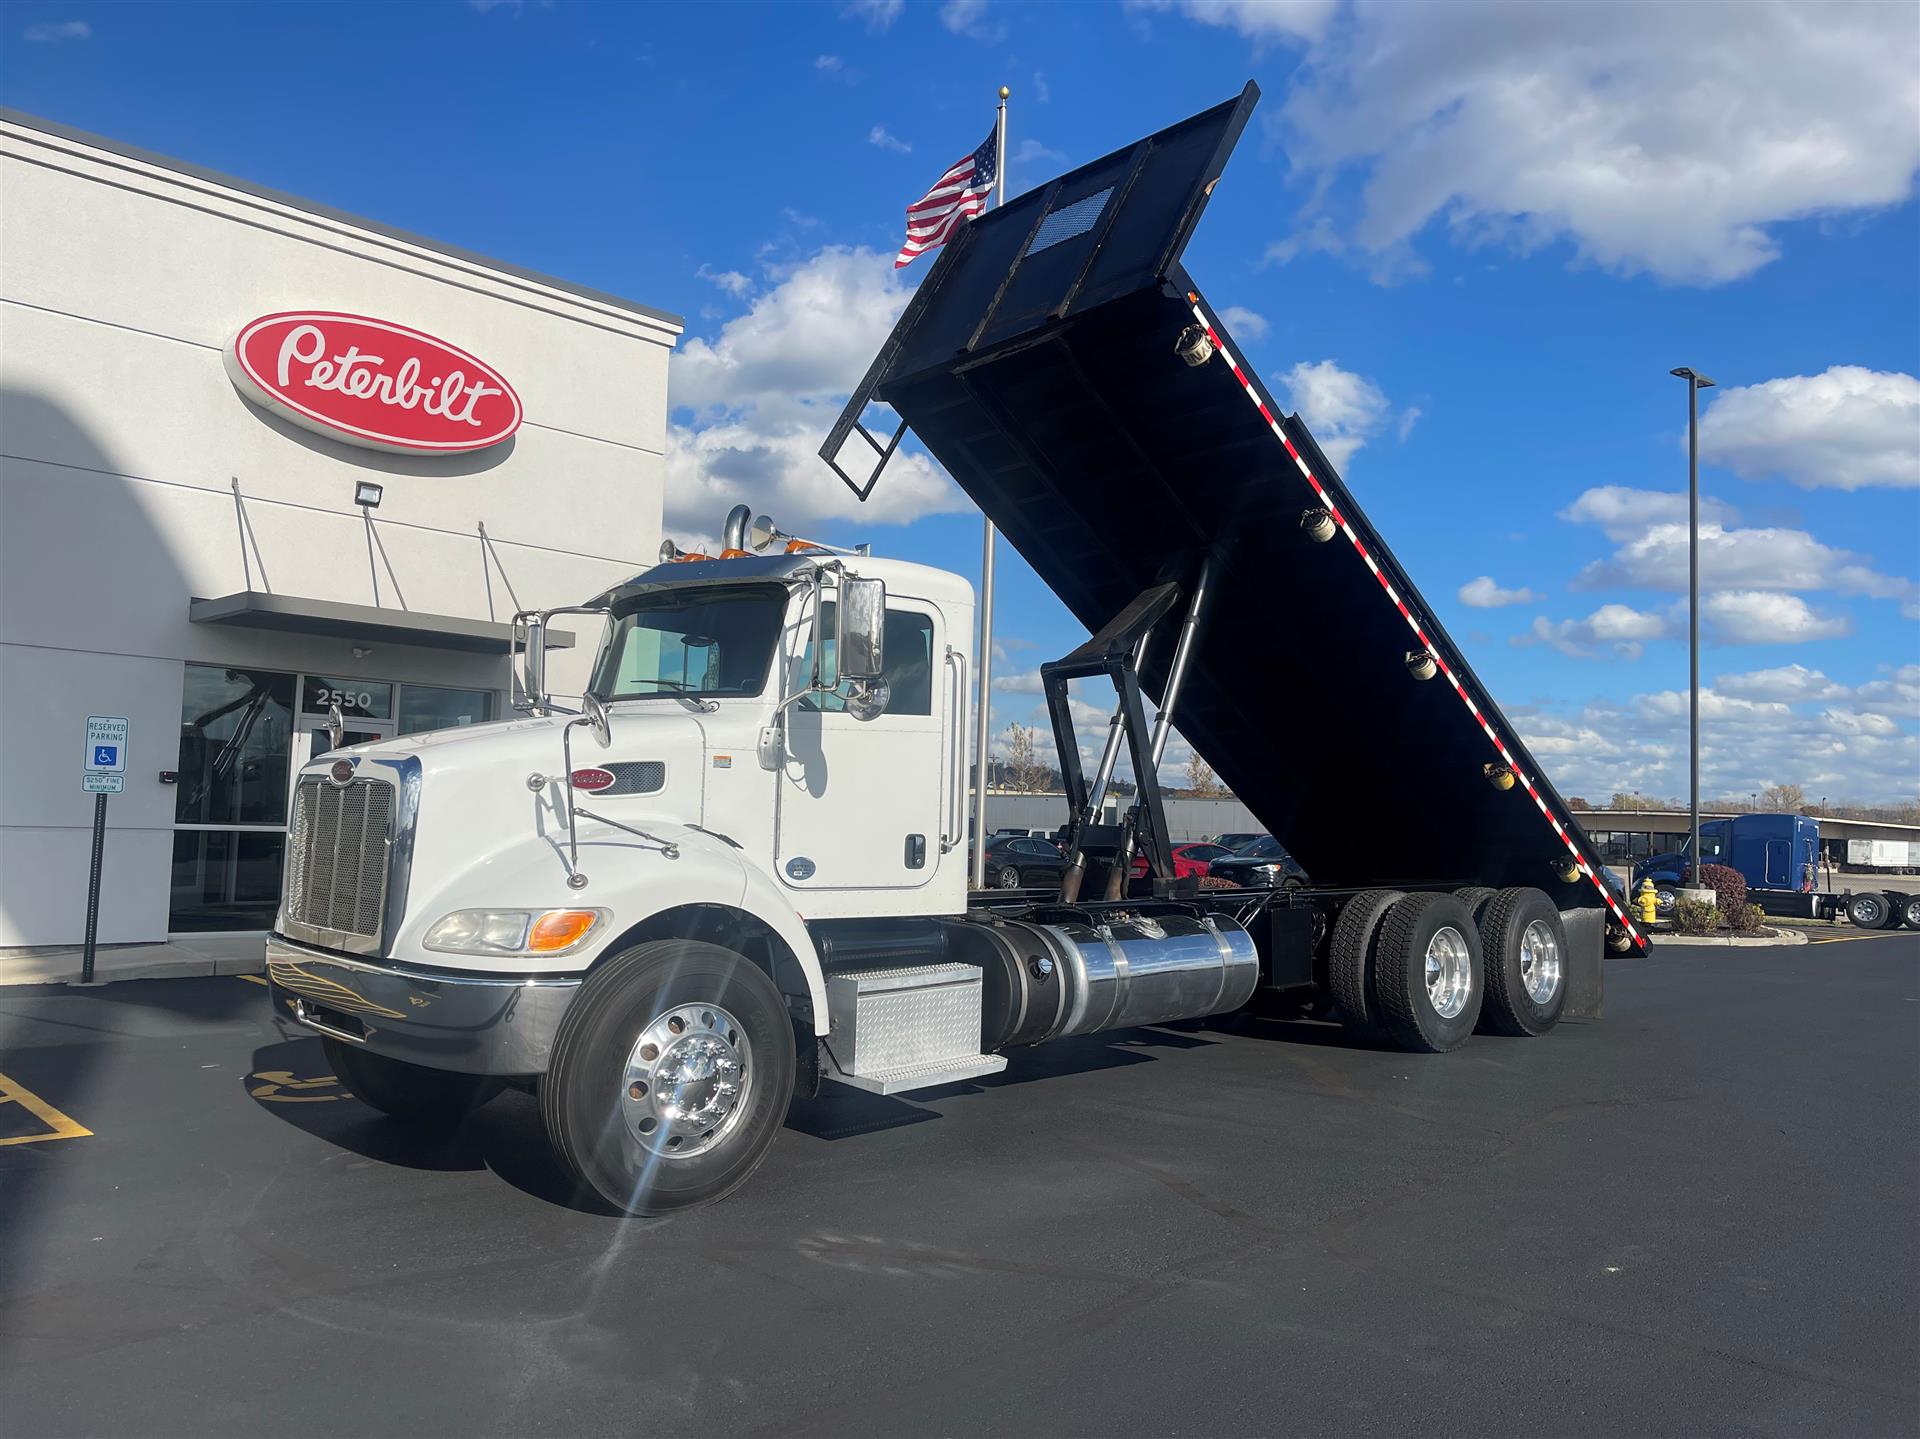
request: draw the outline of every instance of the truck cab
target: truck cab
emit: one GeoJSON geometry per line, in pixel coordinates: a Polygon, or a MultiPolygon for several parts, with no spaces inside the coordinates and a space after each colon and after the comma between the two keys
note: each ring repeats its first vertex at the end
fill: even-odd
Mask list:
{"type": "MultiPolygon", "coordinates": [[[[1817,821],[1794,814],[1757,814],[1711,820],[1700,825],[1702,863],[1723,865],[1739,872],[1752,890],[1813,892],[1820,848],[1817,821]]],[[[1678,889],[1692,881],[1691,842],[1685,839],[1677,850],[1652,855],[1635,866],[1632,879],[1636,889],[1643,880],[1652,880],[1662,915],[1670,910],[1678,889]]]]}

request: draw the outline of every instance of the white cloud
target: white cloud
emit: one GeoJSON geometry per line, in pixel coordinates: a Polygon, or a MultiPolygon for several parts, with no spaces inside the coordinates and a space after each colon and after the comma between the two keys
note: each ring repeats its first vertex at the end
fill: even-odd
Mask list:
{"type": "Polygon", "coordinates": [[[752,288],[753,283],[749,277],[738,271],[715,271],[703,263],[696,271],[697,276],[707,280],[728,294],[737,297],[745,296],[752,288]]]}
{"type": "Polygon", "coordinates": [[[1838,699],[1849,695],[1847,687],[1830,680],[1823,672],[1795,663],[1784,666],[1719,676],[1713,682],[1713,688],[1722,694],[1753,700],[1789,702],[1838,699]]]}
{"type": "Polygon", "coordinates": [[[55,43],[72,40],[88,40],[93,36],[89,23],[81,20],[62,22],[40,22],[29,25],[22,31],[22,39],[30,43],[55,43]]]}
{"type": "MultiPolygon", "coordinates": [[[[1702,690],[1701,763],[1704,798],[1746,796],[1777,782],[1802,784],[1816,801],[1873,803],[1912,802],[1920,788],[1920,741],[1912,729],[1917,710],[1888,714],[1858,703],[1836,704],[1817,699],[1795,703],[1726,694],[1716,685],[1702,690]]],[[[1562,793],[1580,793],[1601,802],[1620,789],[1663,795],[1684,794],[1687,784],[1688,695],[1671,689],[1572,709],[1507,710],[1539,762],[1562,793]]],[[[1608,828],[1603,819],[1591,819],[1593,828],[1608,828]]]]}
{"type": "Polygon", "coordinates": [[[1004,37],[1005,30],[1003,25],[988,22],[986,18],[990,0],[946,0],[940,7],[939,18],[942,26],[950,32],[985,41],[996,41],[1004,37]]]}
{"type": "Polygon", "coordinates": [[[1818,614],[1798,595],[1754,590],[1729,590],[1702,596],[1701,616],[1711,638],[1722,644],[1796,643],[1843,637],[1851,631],[1851,622],[1844,616],[1818,614]]]}
{"type": "Polygon", "coordinates": [[[1423,410],[1416,406],[1411,406],[1402,412],[1396,427],[1397,437],[1401,443],[1405,443],[1414,427],[1423,415],[1423,410]]]}
{"type": "Polygon", "coordinates": [[[1853,691],[1852,698],[1857,706],[1908,720],[1920,715],[1920,664],[1909,663],[1889,669],[1887,678],[1866,682],[1853,691]]]}
{"type": "Polygon", "coordinates": [[[840,56],[829,54],[821,54],[816,57],[814,66],[817,71],[830,74],[842,71],[844,67],[844,63],[840,56]]]}
{"type": "Polygon", "coordinates": [[[667,443],[667,526],[701,534],[715,528],[726,508],[742,501],[770,513],[788,530],[825,519],[857,518],[872,523],[905,523],[927,514],[963,511],[971,507],[943,472],[918,450],[898,452],[869,501],[862,506],[816,454],[825,433],[887,334],[909,295],[887,257],[863,248],[827,247],[802,264],[768,271],[774,283],[753,298],[749,311],[728,321],[714,339],[690,339],[670,360],[670,402],[691,421],[672,425],[667,443]]]}
{"type": "Polygon", "coordinates": [[[1126,0],[1126,9],[1138,13],[1175,11],[1196,22],[1231,29],[1258,43],[1317,39],[1324,33],[1337,8],[1337,0],[1126,0]]]}
{"type": "MultiPolygon", "coordinates": [[[[1570,507],[1560,513],[1560,519],[1599,525],[1608,538],[1618,542],[1632,539],[1658,523],[1687,524],[1688,498],[1685,493],[1652,491],[1612,485],[1591,488],[1582,493],[1570,507]]],[[[1700,503],[1701,521],[1729,525],[1738,522],[1738,512],[1730,505],[1702,495],[1700,503]]]]}
{"type": "Polygon", "coordinates": [[[1873,486],[1920,487],[1920,380],[1905,373],[1873,371],[1859,366],[1833,366],[1820,375],[1788,377],[1725,390],[1712,401],[1700,420],[1701,458],[1725,466],[1751,480],[1780,476],[1804,488],[1828,487],[1849,490],[1873,486]]]}
{"type": "Polygon", "coordinates": [[[1482,575],[1460,587],[1458,597],[1461,602],[1472,608],[1494,608],[1511,605],[1536,603],[1545,597],[1529,588],[1510,589],[1501,587],[1489,576],[1482,575]]]}
{"type": "Polygon", "coordinates": [[[863,19],[871,31],[884,31],[890,28],[903,12],[905,7],[905,0],[850,0],[841,7],[840,13],[843,17],[863,19]]]}
{"type": "Polygon", "coordinates": [[[1223,308],[1220,312],[1220,317],[1230,331],[1245,339],[1257,341],[1265,337],[1270,329],[1269,321],[1257,312],[1242,306],[1234,305],[1223,308]]]}
{"type": "Polygon", "coordinates": [[[897,153],[904,154],[911,153],[912,145],[892,135],[883,124],[875,124],[871,129],[868,136],[868,144],[897,153]]]}
{"type": "Polygon", "coordinates": [[[1538,616],[1528,634],[1514,637],[1514,645],[1548,645],[1571,657],[1588,658],[1607,654],[1624,659],[1638,659],[1647,641],[1662,637],[1669,631],[1668,621],[1660,615],[1617,603],[1603,605],[1585,618],[1553,621],[1538,616]]]}
{"type": "Polygon", "coordinates": [[[1383,426],[1389,415],[1389,403],[1383,392],[1367,378],[1341,368],[1334,360],[1297,363],[1281,377],[1292,408],[1298,412],[1335,468],[1344,474],[1354,454],[1383,426]]]}
{"type": "Polygon", "coordinates": [[[1564,0],[1543,6],[1467,0],[1444,4],[1357,4],[1317,37],[1310,21],[1326,7],[1256,7],[1223,0],[1181,0],[1182,12],[1260,38],[1308,41],[1303,66],[1270,129],[1316,197],[1288,248],[1356,248],[1376,270],[1418,268],[1412,242],[1436,219],[1465,246],[1500,243],[1523,253],[1564,239],[1583,262],[1678,283],[1715,284],[1748,275],[1779,255],[1781,222],[1888,207],[1908,199],[1920,154],[1920,36],[1910,4],[1779,3],[1739,7],[1699,4],[1621,6],[1611,0],[1564,0]],[[1333,183],[1350,173],[1359,181],[1350,214],[1344,207],[1349,188],[1333,183]]]}
{"type": "Polygon", "coordinates": [[[1009,161],[1010,181],[1012,170],[1037,165],[1052,167],[1064,165],[1067,157],[1063,153],[1048,147],[1037,140],[1029,137],[1022,139],[1016,147],[1009,161]]]}
{"type": "Polygon", "coordinates": [[[1032,77],[1033,97],[1036,104],[1046,104],[1050,102],[1051,95],[1050,88],[1043,72],[1035,71],[1032,77]]]}

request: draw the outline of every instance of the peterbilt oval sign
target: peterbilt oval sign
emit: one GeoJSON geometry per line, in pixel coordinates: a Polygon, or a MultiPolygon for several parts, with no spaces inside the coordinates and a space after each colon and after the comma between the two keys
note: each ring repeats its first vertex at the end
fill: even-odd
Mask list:
{"type": "Polygon", "coordinates": [[[334,312],[284,312],[260,317],[241,329],[225,353],[226,370],[242,395],[293,423],[344,442],[383,451],[420,454],[469,452],[494,445],[514,434],[522,420],[522,405],[508,380],[484,361],[438,338],[393,322],[334,312]]]}

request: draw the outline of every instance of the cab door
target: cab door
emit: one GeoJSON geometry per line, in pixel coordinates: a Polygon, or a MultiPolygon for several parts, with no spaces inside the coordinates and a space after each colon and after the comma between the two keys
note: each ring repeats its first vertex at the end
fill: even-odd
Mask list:
{"type": "MultiPolygon", "coordinates": [[[[848,713],[840,694],[815,694],[790,706],[785,719],[785,749],[777,811],[776,872],[803,914],[810,912],[800,892],[885,891],[926,886],[941,864],[944,694],[938,657],[944,655],[945,637],[939,613],[931,604],[890,596],[886,611],[884,673],[890,691],[888,707],[879,717],[863,721],[848,713]]],[[[821,629],[828,638],[827,670],[832,673],[833,603],[826,601],[821,629]]],[[[798,664],[788,672],[797,678],[812,673],[811,645],[798,645],[798,664]]],[[[812,634],[810,607],[789,631],[797,638],[812,634]]]]}

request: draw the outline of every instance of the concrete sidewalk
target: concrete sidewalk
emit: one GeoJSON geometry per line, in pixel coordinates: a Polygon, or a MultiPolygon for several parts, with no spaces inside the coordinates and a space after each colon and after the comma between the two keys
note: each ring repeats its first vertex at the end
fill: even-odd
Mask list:
{"type": "MultiPolygon", "coordinates": [[[[183,977],[256,973],[264,971],[264,938],[259,935],[207,934],[178,937],[162,943],[97,947],[94,978],[101,982],[166,977],[183,977]]],[[[0,952],[0,987],[77,982],[81,974],[83,951],[81,945],[0,952]]]]}

